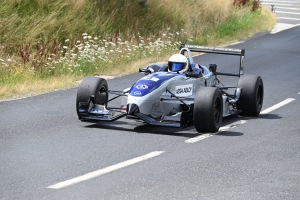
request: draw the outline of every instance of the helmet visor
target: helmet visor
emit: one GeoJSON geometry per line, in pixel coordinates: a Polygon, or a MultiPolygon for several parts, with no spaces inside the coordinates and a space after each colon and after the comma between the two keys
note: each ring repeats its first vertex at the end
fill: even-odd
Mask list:
{"type": "Polygon", "coordinates": [[[179,63],[169,62],[168,65],[169,71],[171,71],[175,72],[180,71],[185,68],[186,63],[179,63]]]}

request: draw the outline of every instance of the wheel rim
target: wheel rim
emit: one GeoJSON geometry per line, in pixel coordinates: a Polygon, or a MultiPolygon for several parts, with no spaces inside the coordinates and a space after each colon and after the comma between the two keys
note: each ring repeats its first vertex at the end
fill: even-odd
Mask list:
{"type": "Polygon", "coordinates": [[[218,123],[220,119],[221,111],[221,103],[219,98],[218,97],[215,101],[214,106],[214,117],[215,123],[218,123]]]}
{"type": "Polygon", "coordinates": [[[262,106],[262,99],[263,101],[262,92],[262,87],[260,86],[258,90],[257,96],[257,100],[256,104],[257,110],[260,110],[262,106]]]}
{"type": "Polygon", "coordinates": [[[106,94],[107,88],[104,86],[102,86],[98,92],[97,99],[97,103],[103,105],[105,102],[106,104],[107,98],[107,92],[106,94]]]}

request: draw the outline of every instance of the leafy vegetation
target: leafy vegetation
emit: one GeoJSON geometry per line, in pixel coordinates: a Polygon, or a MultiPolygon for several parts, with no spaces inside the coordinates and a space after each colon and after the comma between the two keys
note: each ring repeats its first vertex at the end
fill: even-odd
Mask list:
{"type": "Polygon", "coordinates": [[[268,30],[274,25],[275,21],[270,13],[260,7],[258,0],[193,0],[189,1],[179,0],[96,0],[11,0],[9,1],[0,1],[0,98],[31,92],[42,92],[51,89],[68,87],[78,80],[87,75],[119,75],[131,73],[137,69],[136,62],[140,65],[161,60],[165,56],[177,51],[180,43],[190,43],[206,45],[216,45],[253,34],[253,26],[257,28],[254,32],[268,30]],[[41,81],[48,82],[55,79],[62,80],[67,84],[60,84],[49,87],[44,86],[40,89],[41,81]],[[21,91],[15,87],[23,88],[21,91]]]}

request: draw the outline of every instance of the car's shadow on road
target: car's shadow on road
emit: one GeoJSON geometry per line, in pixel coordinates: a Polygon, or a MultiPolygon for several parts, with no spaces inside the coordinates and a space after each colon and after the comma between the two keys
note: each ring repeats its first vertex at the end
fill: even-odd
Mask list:
{"type": "Polygon", "coordinates": [[[244,134],[240,132],[236,132],[227,130],[228,131],[224,131],[218,132],[215,134],[213,135],[220,136],[228,136],[232,137],[236,136],[240,136],[244,135],[244,134]]]}
{"type": "Polygon", "coordinates": [[[132,132],[142,134],[153,134],[164,135],[180,137],[191,138],[201,135],[195,130],[193,126],[186,128],[181,129],[179,128],[175,128],[159,126],[155,126],[144,123],[138,122],[133,122],[120,121],[116,122],[112,122],[96,123],[85,126],[87,128],[94,128],[110,130],[123,131],[132,132]],[[119,125],[124,125],[122,126],[119,125]]]}
{"type": "MultiPolygon", "coordinates": [[[[199,136],[206,133],[198,133],[194,127],[194,126],[189,127],[185,128],[176,128],[160,126],[156,126],[150,125],[140,121],[136,121],[124,119],[120,119],[120,120],[112,122],[102,122],[94,123],[84,126],[87,128],[92,128],[109,130],[116,131],[124,131],[137,133],[142,134],[153,134],[173,136],[178,137],[191,138],[199,136]]],[[[283,117],[273,114],[262,114],[257,117],[245,117],[237,115],[233,115],[223,118],[222,127],[227,126],[238,126],[243,125],[239,122],[242,120],[248,121],[262,119],[279,119],[283,117]]],[[[235,132],[233,128],[229,128],[228,130],[216,132],[215,135],[222,136],[241,136],[244,134],[240,132],[235,132]]]]}
{"type": "Polygon", "coordinates": [[[261,119],[281,119],[282,117],[278,115],[274,114],[261,114],[256,118],[261,119]]]}
{"type": "Polygon", "coordinates": [[[261,114],[255,117],[249,117],[239,116],[238,114],[234,114],[236,115],[233,115],[226,117],[223,118],[222,126],[225,126],[231,124],[240,120],[251,121],[251,120],[266,119],[281,119],[282,117],[278,115],[274,114],[261,114]]]}

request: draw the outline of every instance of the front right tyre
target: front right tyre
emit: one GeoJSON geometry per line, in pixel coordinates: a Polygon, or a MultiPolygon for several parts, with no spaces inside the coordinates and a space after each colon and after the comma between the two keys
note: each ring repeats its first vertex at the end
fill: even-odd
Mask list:
{"type": "Polygon", "coordinates": [[[211,132],[211,133],[216,132],[218,131],[221,125],[223,117],[223,106],[222,93],[219,88],[211,87],[200,87],[197,91],[195,96],[193,117],[195,129],[200,133],[211,132]]]}

